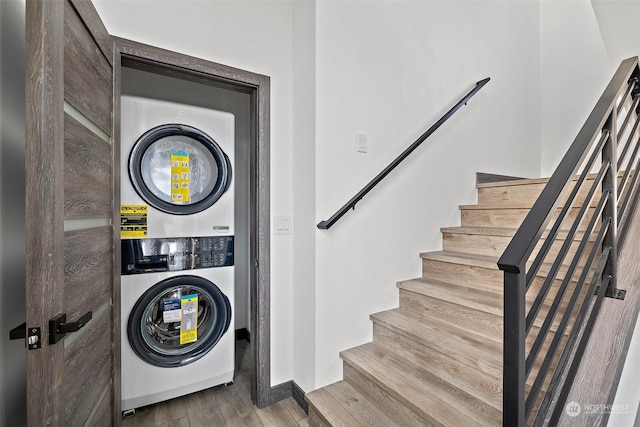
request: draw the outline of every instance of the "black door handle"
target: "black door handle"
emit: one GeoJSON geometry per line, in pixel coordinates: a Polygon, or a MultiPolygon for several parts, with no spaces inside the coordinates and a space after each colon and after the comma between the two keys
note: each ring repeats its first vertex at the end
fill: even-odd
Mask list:
{"type": "Polygon", "coordinates": [[[61,340],[68,333],[78,331],[88,323],[92,318],[92,311],[90,311],[74,322],[66,322],[66,313],[59,314],[49,321],[49,344],[55,344],[61,340]]]}

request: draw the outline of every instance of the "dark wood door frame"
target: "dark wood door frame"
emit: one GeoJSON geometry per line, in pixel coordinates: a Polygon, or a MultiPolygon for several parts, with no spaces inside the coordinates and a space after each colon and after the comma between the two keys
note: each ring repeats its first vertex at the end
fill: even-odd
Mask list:
{"type": "MultiPolygon", "coordinates": [[[[252,376],[251,397],[255,405],[260,408],[267,406],[282,397],[278,389],[272,394],[270,382],[270,156],[270,77],[204,60],[121,38],[113,37],[116,48],[116,67],[115,98],[119,101],[120,94],[119,67],[126,67],[242,92],[250,95],[251,112],[250,149],[250,251],[251,347],[254,371],[252,376]]],[[[118,129],[120,117],[115,106],[114,113],[118,129]]],[[[120,335],[120,325],[115,328],[116,334],[120,335]]],[[[118,314],[115,322],[121,321],[118,314]]],[[[114,300],[119,302],[119,294],[114,300]]]]}

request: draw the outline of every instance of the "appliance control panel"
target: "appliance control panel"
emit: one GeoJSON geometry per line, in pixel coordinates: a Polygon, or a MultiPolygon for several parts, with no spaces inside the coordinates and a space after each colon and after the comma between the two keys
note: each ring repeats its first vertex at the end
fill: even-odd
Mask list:
{"type": "Polygon", "coordinates": [[[229,266],[234,266],[234,236],[206,236],[202,237],[152,238],[122,240],[122,275],[138,274],[167,271],[176,271],[229,266]]]}
{"type": "Polygon", "coordinates": [[[234,264],[233,253],[233,236],[215,236],[211,237],[200,237],[194,239],[193,261],[195,264],[195,268],[205,268],[212,267],[231,266],[234,264]]]}

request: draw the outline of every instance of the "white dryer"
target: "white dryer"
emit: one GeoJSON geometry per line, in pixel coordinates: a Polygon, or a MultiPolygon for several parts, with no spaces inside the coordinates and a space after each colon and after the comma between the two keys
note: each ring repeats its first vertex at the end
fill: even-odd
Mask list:
{"type": "Polygon", "coordinates": [[[212,233],[234,235],[234,202],[233,167],[235,142],[234,137],[235,120],[233,114],[206,108],[152,99],[122,95],[121,100],[121,205],[148,206],[146,222],[146,236],[138,234],[131,237],[207,236],[212,233]]]}
{"type": "Polygon", "coordinates": [[[122,219],[121,334],[122,410],[127,413],[136,408],[233,381],[235,336],[234,323],[234,204],[233,183],[234,117],[230,113],[158,100],[127,96],[121,96],[121,189],[122,219]]]}

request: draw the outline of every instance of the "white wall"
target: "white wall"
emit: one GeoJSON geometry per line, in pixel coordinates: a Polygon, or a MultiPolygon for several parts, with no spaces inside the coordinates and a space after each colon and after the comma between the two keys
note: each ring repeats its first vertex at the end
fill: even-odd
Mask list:
{"type": "Polygon", "coordinates": [[[113,34],[271,76],[272,216],[293,216],[294,235],[272,235],[272,385],[292,378],[306,391],[341,378],[340,350],[371,340],[370,313],[397,306],[396,281],[420,275],[419,251],[440,249],[439,227],[459,224],[458,204],[475,203],[474,178],[475,171],[534,177],[555,167],[611,75],[593,13],[586,1],[391,1],[269,0],[215,1],[93,0],[109,31],[113,34]],[[489,75],[491,82],[407,161],[329,231],[318,231],[313,226],[336,210],[477,82],[489,75]],[[369,153],[355,153],[355,132],[368,134],[369,153]]]}
{"type": "Polygon", "coordinates": [[[2,336],[2,343],[0,347],[0,426],[16,426],[24,424],[23,418],[26,411],[26,352],[23,340],[9,341],[9,330],[25,322],[25,207],[24,202],[25,182],[25,145],[24,141],[25,113],[24,77],[25,67],[25,41],[24,31],[25,13],[24,0],[0,0],[0,195],[0,277],[0,332],[2,336]]]}
{"type": "Polygon", "coordinates": [[[293,11],[293,108],[292,123],[294,144],[292,148],[293,162],[293,207],[294,223],[292,270],[293,275],[292,302],[293,378],[302,389],[308,391],[315,389],[316,349],[316,251],[315,243],[316,205],[316,28],[316,6],[314,1],[295,1],[293,11]]]}
{"type": "MultiPolygon", "coordinates": [[[[292,3],[288,1],[216,1],[94,0],[95,6],[111,34],[270,76],[271,81],[271,216],[292,216],[292,3]]],[[[272,235],[271,256],[271,287],[272,385],[292,379],[292,248],[292,235],[272,235]]]]}
{"type": "Polygon", "coordinates": [[[640,15],[640,2],[632,0],[591,0],[601,34],[610,59],[613,64],[618,64],[624,59],[640,55],[640,25],[638,25],[638,18],[640,15]]]}
{"type": "Polygon", "coordinates": [[[475,203],[475,171],[522,176],[540,175],[539,4],[535,1],[514,2],[492,1],[401,1],[345,2],[319,1],[317,5],[316,38],[316,181],[318,221],[328,217],[426,129],[482,78],[491,77],[491,82],[380,185],[329,231],[317,231],[316,299],[316,387],[341,378],[339,351],[372,339],[370,313],[398,306],[397,281],[420,276],[419,252],[441,249],[440,227],[459,224],[458,204],[475,203]],[[369,145],[368,154],[355,153],[355,132],[367,133],[369,145]]]}
{"type": "Polygon", "coordinates": [[[545,0],[540,2],[541,66],[541,74],[542,148],[542,171],[544,176],[550,176],[578,133],[612,76],[619,63],[611,64],[604,45],[590,0],[554,1],[545,0]]]}

